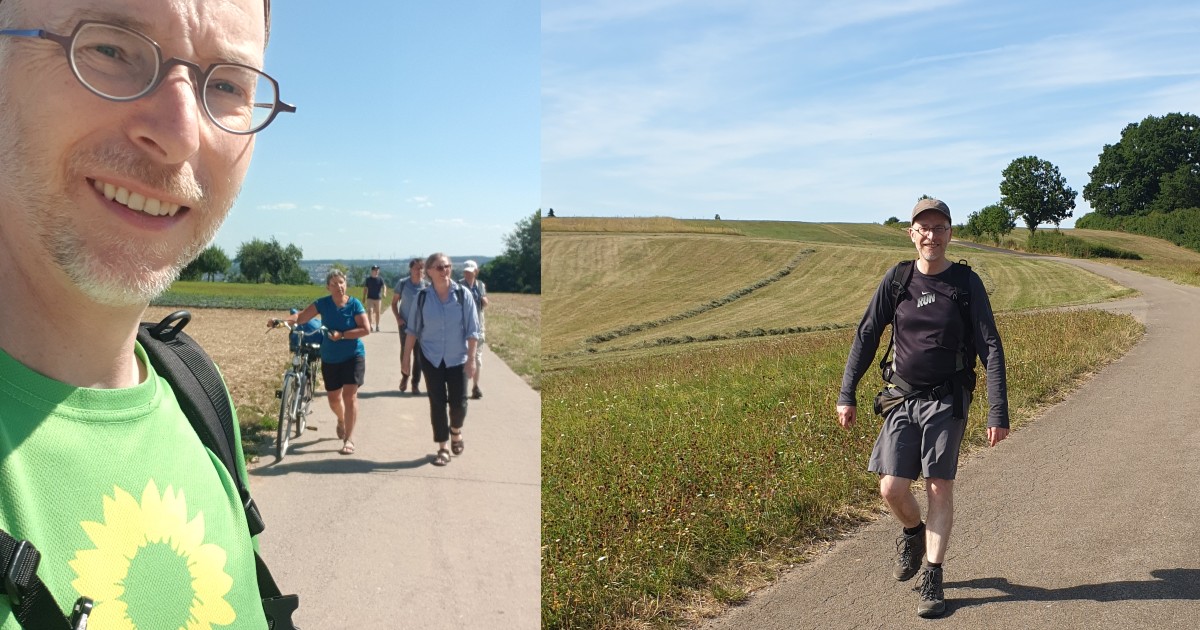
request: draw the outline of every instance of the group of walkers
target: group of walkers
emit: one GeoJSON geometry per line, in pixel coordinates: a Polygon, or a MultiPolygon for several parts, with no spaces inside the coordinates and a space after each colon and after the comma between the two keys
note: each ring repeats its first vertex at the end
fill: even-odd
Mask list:
{"type": "MultiPolygon", "coordinates": [[[[433,464],[443,466],[465,451],[463,428],[467,410],[468,382],[472,383],[471,398],[482,398],[479,382],[484,334],[484,309],[488,302],[485,284],[478,279],[478,265],[472,260],[466,261],[461,283],[452,279],[453,265],[447,255],[438,252],[423,260],[414,257],[409,264],[409,273],[395,284],[391,307],[399,328],[402,378],[398,389],[420,396],[420,384],[423,376],[429,398],[431,423],[438,448],[433,464]]],[[[339,452],[346,456],[355,453],[354,433],[358,417],[358,392],[364,383],[366,360],[362,338],[380,330],[380,307],[388,292],[377,264],[364,283],[363,297],[367,305],[348,294],[346,274],[338,269],[329,272],[325,282],[329,295],[318,299],[288,321],[303,326],[318,316],[327,331],[321,342],[322,375],[331,408],[337,419],[337,437],[344,442],[339,452]]]]}

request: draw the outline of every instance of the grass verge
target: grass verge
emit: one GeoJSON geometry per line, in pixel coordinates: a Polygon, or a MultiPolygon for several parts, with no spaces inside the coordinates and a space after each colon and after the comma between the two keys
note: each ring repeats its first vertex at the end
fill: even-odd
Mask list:
{"type": "Polygon", "coordinates": [[[491,293],[489,297],[489,304],[486,311],[487,342],[491,348],[510,368],[524,379],[535,391],[541,387],[540,325],[540,295],[491,293]]]}
{"type": "MultiPolygon", "coordinates": [[[[678,624],[691,601],[726,604],[746,597],[748,565],[798,560],[809,543],[830,537],[835,528],[878,508],[874,477],[864,470],[880,421],[866,412],[855,431],[841,432],[832,416],[851,332],[835,331],[720,345],[697,351],[593,364],[546,374],[543,391],[542,528],[542,628],[603,628],[678,624]]],[[[1000,315],[998,322],[1006,347],[1013,427],[1019,426],[1045,405],[1060,399],[1086,375],[1125,352],[1139,338],[1143,328],[1131,318],[1093,311],[1000,315]]],[[[984,441],[985,386],[981,382],[963,448],[978,448],[984,441]]],[[[859,397],[865,411],[877,376],[864,377],[859,397]]]]}

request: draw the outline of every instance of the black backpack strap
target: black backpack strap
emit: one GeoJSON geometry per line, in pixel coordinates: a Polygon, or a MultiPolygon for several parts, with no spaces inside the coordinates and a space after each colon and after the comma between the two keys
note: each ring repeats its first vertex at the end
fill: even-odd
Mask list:
{"type": "MultiPolygon", "coordinates": [[[[238,469],[235,451],[234,417],[225,386],[212,360],[191,337],[181,331],[192,317],[187,311],[176,311],[157,324],[141,323],[137,337],[156,372],[170,383],[182,409],[204,445],[219,456],[233,480],[244,508],[250,536],[255,536],[265,530],[265,524],[238,469]]],[[[291,630],[295,628],[289,616],[298,606],[297,595],[283,596],[260,556],[255,552],[257,581],[265,613],[271,630],[291,630]]]]}
{"type": "Polygon", "coordinates": [[[914,273],[915,261],[907,260],[898,263],[891,268],[885,278],[889,285],[888,294],[891,300],[890,306],[893,311],[893,316],[888,346],[882,356],[879,365],[880,369],[885,372],[885,381],[891,381],[887,373],[892,371],[888,369],[889,357],[894,347],[895,331],[895,312],[911,281],[914,273]]]}
{"type": "Polygon", "coordinates": [[[225,466],[234,482],[246,514],[250,534],[255,537],[265,529],[265,525],[244,481],[238,471],[235,449],[234,415],[224,384],[212,360],[195,341],[182,330],[190,320],[191,315],[186,311],[176,311],[157,324],[144,323],[140,325],[137,337],[156,372],[170,383],[183,411],[204,445],[214,452],[225,466]]]}
{"type": "Polygon", "coordinates": [[[30,630],[72,630],[72,625],[57,604],[46,586],[36,575],[41,555],[29,541],[15,539],[0,528],[0,593],[9,598],[13,615],[21,627],[30,630]]]}

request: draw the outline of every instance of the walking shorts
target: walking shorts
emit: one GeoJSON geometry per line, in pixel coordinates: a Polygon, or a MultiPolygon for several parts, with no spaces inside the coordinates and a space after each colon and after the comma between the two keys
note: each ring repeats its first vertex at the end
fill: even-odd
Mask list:
{"type": "Polygon", "coordinates": [[[322,375],[325,385],[325,389],[330,392],[340,390],[344,385],[353,384],[361,387],[364,383],[365,369],[365,356],[357,355],[351,359],[337,364],[322,363],[322,375]]]}
{"type": "MultiPolygon", "coordinates": [[[[953,418],[953,394],[938,400],[909,399],[898,405],[887,414],[871,455],[868,470],[883,475],[888,475],[914,480],[921,474],[926,478],[954,480],[956,474],[959,450],[965,431],[966,420],[953,418]]],[[[964,406],[969,408],[972,393],[964,391],[965,401],[964,406]]]]}

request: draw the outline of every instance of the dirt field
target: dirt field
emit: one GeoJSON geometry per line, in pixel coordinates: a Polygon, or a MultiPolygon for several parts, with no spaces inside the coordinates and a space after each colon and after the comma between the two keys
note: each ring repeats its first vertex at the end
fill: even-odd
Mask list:
{"type": "MultiPolygon", "coordinates": [[[[274,395],[289,361],[286,332],[283,328],[267,332],[266,323],[268,317],[285,317],[286,312],[274,313],[270,311],[190,308],[193,318],[184,331],[200,342],[221,370],[231,393],[241,423],[244,428],[262,425],[264,420],[274,423],[278,407],[274,395]]],[[[147,321],[156,321],[177,309],[150,307],[143,319],[147,321]]]]}

